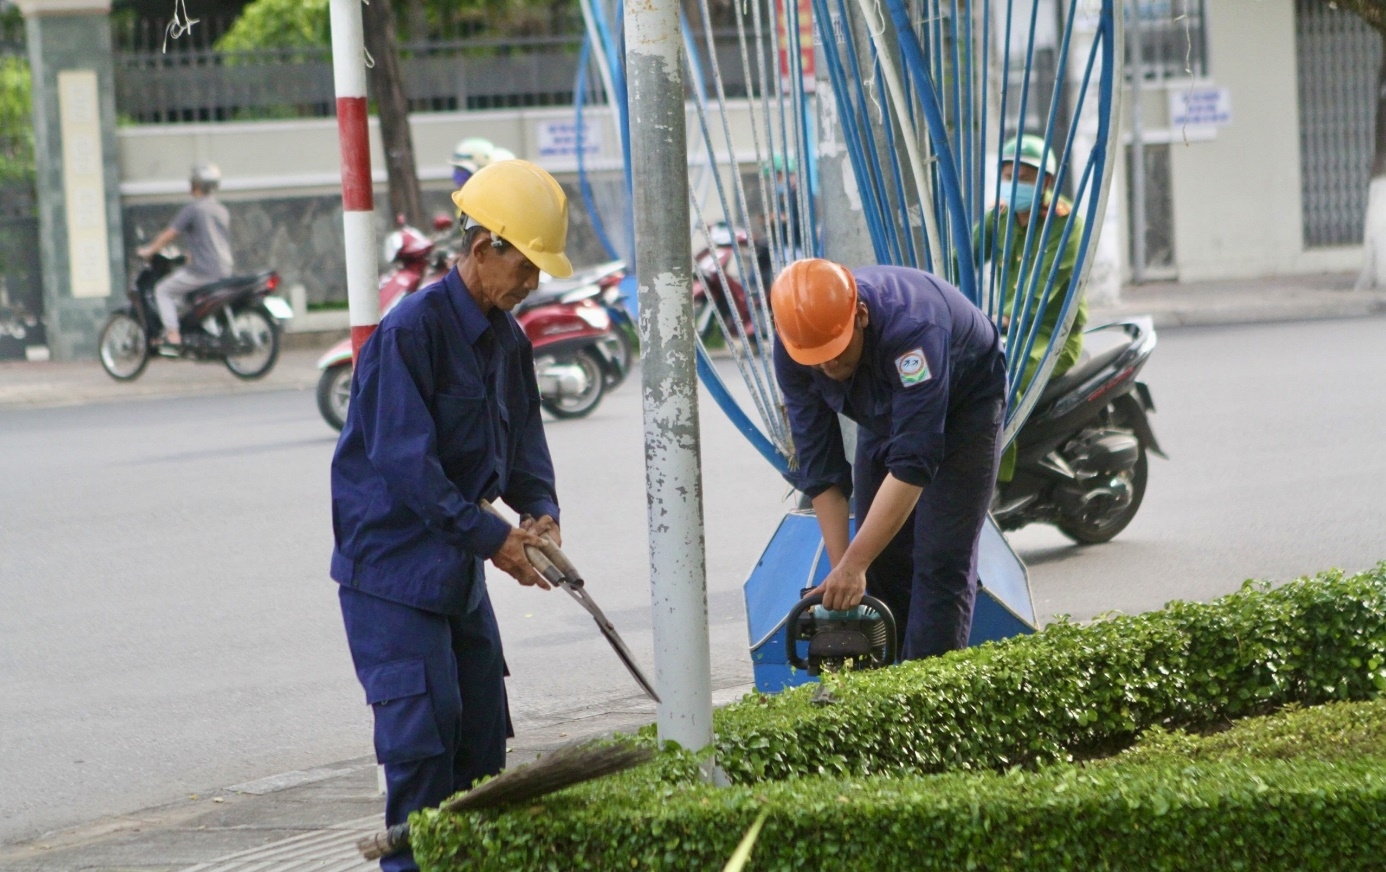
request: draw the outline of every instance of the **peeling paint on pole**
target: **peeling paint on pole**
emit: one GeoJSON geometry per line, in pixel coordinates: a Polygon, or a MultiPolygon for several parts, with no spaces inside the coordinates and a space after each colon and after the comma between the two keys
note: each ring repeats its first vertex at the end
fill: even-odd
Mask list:
{"type": "Polygon", "coordinates": [[[642,380],[656,686],[663,701],[658,710],[659,737],[697,751],[712,741],[710,663],[695,357],[692,316],[691,235],[688,204],[687,151],[679,10],[676,0],[635,0],[625,5],[625,31],[637,272],[642,343],[642,380]]]}

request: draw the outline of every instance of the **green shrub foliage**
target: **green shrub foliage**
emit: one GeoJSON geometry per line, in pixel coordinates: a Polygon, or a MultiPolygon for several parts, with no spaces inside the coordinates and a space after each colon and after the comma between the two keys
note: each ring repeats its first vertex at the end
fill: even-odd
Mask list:
{"type": "Polygon", "coordinates": [[[1001,772],[955,772],[932,776],[851,778],[816,777],[720,789],[701,784],[689,755],[668,754],[658,767],[583,786],[509,812],[451,815],[428,812],[414,816],[414,852],[425,870],[718,870],[761,811],[768,816],[747,868],[758,870],[838,869],[851,870],[1083,869],[1178,870],[1380,870],[1386,845],[1386,703],[1338,703],[1244,721],[1225,733],[1203,736],[1157,730],[1130,751],[1107,760],[1001,772]]]}
{"type": "Polygon", "coordinates": [[[833,677],[836,704],[814,705],[809,687],[774,696],[752,696],[717,713],[717,758],[735,783],[750,783],[813,774],[865,776],[1030,765],[1110,753],[1128,745],[1139,731],[1154,725],[1195,726],[1265,712],[1290,703],[1311,705],[1331,700],[1366,699],[1386,690],[1386,562],[1361,575],[1331,573],[1273,588],[1249,582],[1238,592],[1208,604],[1176,602],[1159,611],[1136,616],[1110,616],[1082,626],[1061,621],[1036,634],[885,669],[833,677]]]}
{"type": "Polygon", "coordinates": [[[1037,634],[893,668],[833,677],[835,704],[814,705],[808,689],[746,699],[717,713],[716,759],[737,786],[717,790],[700,782],[696,760],[674,749],[634,772],[560,793],[527,807],[463,815],[417,814],[414,819],[415,854],[433,870],[718,869],[762,809],[770,812],[749,869],[1180,869],[1378,869],[1386,850],[1386,713],[1382,704],[1320,705],[1334,701],[1372,699],[1386,691],[1386,563],[1356,576],[1332,573],[1274,588],[1255,583],[1210,604],[1177,603],[1141,616],[1109,616],[1085,626],[1060,622],[1037,634]],[[1217,733],[1233,720],[1281,710],[1275,717],[1258,717],[1217,733]]]}

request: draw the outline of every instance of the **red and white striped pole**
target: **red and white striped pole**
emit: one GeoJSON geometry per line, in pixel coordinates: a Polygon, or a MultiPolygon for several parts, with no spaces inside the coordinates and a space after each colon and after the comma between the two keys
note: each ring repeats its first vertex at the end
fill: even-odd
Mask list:
{"type": "Polygon", "coordinates": [[[345,260],[353,359],[379,322],[378,275],[366,88],[366,75],[361,0],[329,0],[337,115],[339,132],[344,218],[345,260]]]}

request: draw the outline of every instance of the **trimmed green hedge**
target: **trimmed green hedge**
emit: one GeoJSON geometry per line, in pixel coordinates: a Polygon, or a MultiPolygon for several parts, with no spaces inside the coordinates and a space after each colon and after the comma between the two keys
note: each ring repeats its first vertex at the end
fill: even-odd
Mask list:
{"type": "Polygon", "coordinates": [[[1379,867],[1386,852],[1386,757],[1381,706],[1359,707],[1367,725],[1349,757],[1306,751],[1334,745],[1319,720],[1359,708],[1332,706],[1253,721],[1261,752],[1247,756],[1243,726],[1202,738],[1177,731],[1184,727],[1200,731],[1289,706],[1374,698],[1386,691],[1386,563],[1354,576],[1332,573],[1271,589],[1252,583],[1210,604],[1175,603],[1146,615],[1106,617],[1087,626],[1057,623],[1041,633],[893,668],[833,677],[835,704],[814,705],[807,687],[772,697],[754,695],[715,714],[717,760],[739,787],[718,790],[700,784],[695,760],[673,751],[633,773],[561,793],[531,807],[500,813],[414,816],[414,845],[426,869],[718,869],[760,810],[771,809],[750,868],[1185,868],[1192,861],[1208,868],[1341,869],[1379,867]],[[1123,754],[1143,732],[1147,740],[1123,754]]]}
{"type": "Polygon", "coordinates": [[[855,775],[925,773],[974,768],[996,769],[1108,754],[1128,745],[1140,731],[1152,725],[1193,726],[1270,711],[1286,704],[1369,698],[1386,690],[1386,565],[1358,574],[1327,573],[1274,588],[1248,581],[1240,591],[1208,604],[1174,602],[1158,612],[1104,618],[1086,626],[1058,622],[1039,633],[882,670],[852,673],[834,679],[837,705],[814,705],[809,687],[773,696],[756,695],[717,713],[717,759],[735,783],[750,783],[813,774],[855,775]]]}
{"type": "Polygon", "coordinates": [[[769,812],[748,868],[758,870],[823,869],[857,870],[1070,869],[1333,870],[1380,869],[1386,854],[1386,703],[1338,704],[1243,721],[1225,733],[1209,736],[1159,733],[1130,752],[1098,763],[1053,765],[1037,771],[967,772],[897,778],[806,778],[780,783],[718,789],[702,784],[688,755],[665,757],[657,767],[582,786],[508,813],[420,814],[412,819],[415,854],[425,870],[719,870],[757,814],[769,812]]]}

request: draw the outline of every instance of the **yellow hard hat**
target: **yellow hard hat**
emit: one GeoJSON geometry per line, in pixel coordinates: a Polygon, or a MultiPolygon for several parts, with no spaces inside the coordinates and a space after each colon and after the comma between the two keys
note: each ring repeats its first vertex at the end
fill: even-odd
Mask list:
{"type": "Polygon", "coordinates": [[[481,169],[451,196],[459,212],[515,247],[537,267],[554,277],[563,278],[572,275],[573,268],[565,252],[568,221],[567,197],[557,182],[547,171],[527,161],[515,159],[494,162],[481,169]]]}

